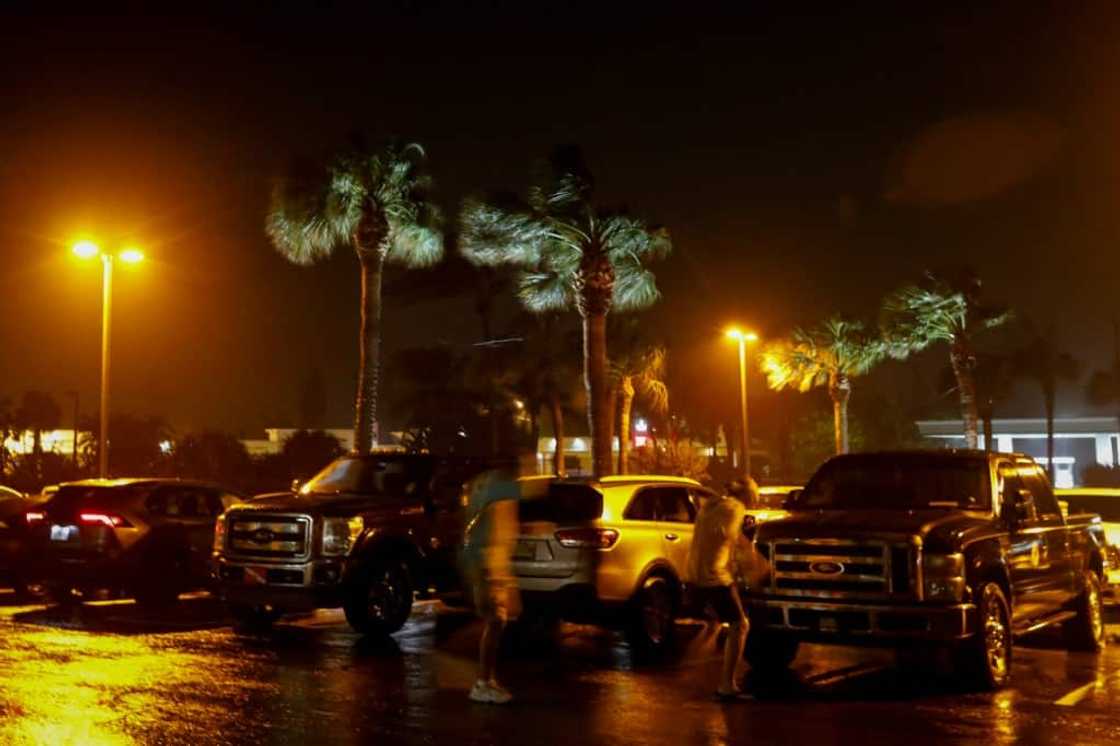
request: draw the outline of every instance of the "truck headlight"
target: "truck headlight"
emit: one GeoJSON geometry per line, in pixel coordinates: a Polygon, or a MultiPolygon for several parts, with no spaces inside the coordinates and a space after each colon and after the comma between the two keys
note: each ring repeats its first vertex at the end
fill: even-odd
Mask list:
{"type": "Polygon", "coordinates": [[[220,552],[224,549],[224,545],[227,527],[226,524],[226,517],[223,515],[217,518],[215,525],[213,547],[213,552],[220,552]]]}
{"type": "Polygon", "coordinates": [[[351,547],[364,528],[364,520],[360,517],[352,518],[328,518],[323,523],[322,546],[322,554],[332,556],[339,556],[347,554],[351,547]]]}
{"type": "Polygon", "coordinates": [[[965,588],[964,567],[964,558],[962,553],[952,554],[929,554],[924,556],[922,564],[924,587],[924,597],[928,600],[953,601],[958,602],[962,600],[965,588]]]}

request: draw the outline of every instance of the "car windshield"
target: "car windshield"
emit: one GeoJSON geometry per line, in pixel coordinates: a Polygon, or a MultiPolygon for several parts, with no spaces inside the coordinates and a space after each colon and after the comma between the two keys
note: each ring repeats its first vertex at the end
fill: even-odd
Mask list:
{"type": "Polygon", "coordinates": [[[1120,495],[1114,496],[1103,494],[1059,494],[1059,499],[1067,501],[1069,508],[1069,515],[1098,514],[1104,522],[1120,523],[1120,495]]]}
{"type": "Polygon", "coordinates": [[[305,484],[299,491],[304,495],[335,495],[343,493],[353,493],[367,495],[381,495],[404,498],[421,493],[426,487],[432,472],[427,461],[413,457],[390,457],[342,458],[333,462],[305,484]]]}
{"type": "Polygon", "coordinates": [[[896,509],[901,510],[935,508],[986,510],[991,506],[990,476],[985,459],[976,458],[941,457],[934,454],[870,454],[842,456],[831,460],[820,468],[796,501],[795,506],[800,509],[896,509]]]}

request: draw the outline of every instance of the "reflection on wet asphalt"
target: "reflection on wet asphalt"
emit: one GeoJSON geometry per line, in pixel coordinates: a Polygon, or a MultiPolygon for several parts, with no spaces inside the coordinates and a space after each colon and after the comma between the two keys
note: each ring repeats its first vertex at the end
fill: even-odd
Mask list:
{"type": "Polygon", "coordinates": [[[823,743],[1108,743],[1120,738],[1120,640],[1100,656],[1067,653],[1045,636],[1017,649],[1013,687],[995,694],[964,692],[946,668],[897,659],[890,652],[804,647],[789,678],[776,681],[747,680],[758,699],[753,704],[721,705],[709,696],[718,665],[713,637],[689,628],[680,658],[656,667],[634,667],[625,646],[610,634],[590,627],[563,626],[554,639],[510,644],[504,671],[518,701],[505,709],[471,704],[464,695],[473,678],[478,626],[467,614],[422,603],[406,627],[390,640],[368,640],[351,632],[338,612],[324,612],[282,624],[268,637],[239,636],[227,626],[220,604],[203,594],[187,598],[169,611],[150,616],[127,601],[97,603],[74,609],[14,606],[0,592],[0,743],[61,744],[189,743],[193,744],[386,743],[694,744],[823,743]]]}

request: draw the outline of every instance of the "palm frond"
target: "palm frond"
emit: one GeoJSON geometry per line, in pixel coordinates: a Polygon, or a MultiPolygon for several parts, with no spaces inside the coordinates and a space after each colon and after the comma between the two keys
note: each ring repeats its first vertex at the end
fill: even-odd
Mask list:
{"type": "Polygon", "coordinates": [[[651,306],[660,298],[660,293],[656,285],[656,279],[654,273],[635,260],[630,260],[615,265],[615,280],[613,289],[612,308],[620,312],[637,310],[651,306]]]}
{"type": "Polygon", "coordinates": [[[339,243],[346,241],[348,225],[344,216],[336,209],[335,200],[329,181],[325,178],[318,182],[306,178],[284,180],[274,188],[269,212],[266,218],[266,232],[277,250],[293,263],[307,265],[328,257],[339,243]]]}
{"type": "Polygon", "coordinates": [[[509,265],[531,267],[540,264],[542,260],[542,249],[547,236],[547,229],[541,221],[529,213],[502,208],[474,199],[466,201],[460,215],[460,250],[464,257],[474,264],[485,266],[509,265]]]}
{"type": "Polygon", "coordinates": [[[518,296],[526,308],[535,313],[568,310],[572,307],[574,298],[569,275],[545,271],[524,272],[519,279],[518,296]]]}
{"type": "Polygon", "coordinates": [[[816,386],[826,385],[835,376],[852,377],[866,373],[886,355],[886,344],[879,339],[867,334],[862,323],[834,316],[813,330],[795,329],[788,339],[778,341],[767,346],[762,355],[762,368],[772,389],[795,388],[803,393],[816,386]]]}
{"type": "Polygon", "coordinates": [[[393,229],[390,238],[389,249],[385,260],[411,268],[421,268],[434,266],[440,262],[443,256],[443,233],[436,228],[415,223],[409,223],[393,229]]]}

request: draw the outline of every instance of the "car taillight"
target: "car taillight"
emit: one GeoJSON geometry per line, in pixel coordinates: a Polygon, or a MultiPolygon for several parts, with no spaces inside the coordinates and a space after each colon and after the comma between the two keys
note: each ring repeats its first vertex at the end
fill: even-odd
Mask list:
{"type": "Polygon", "coordinates": [[[602,528],[580,528],[578,529],[566,529],[557,531],[555,537],[562,546],[571,548],[580,547],[590,547],[600,549],[609,549],[616,543],[619,537],[619,533],[616,529],[602,528]]]}
{"type": "Polygon", "coordinates": [[[115,514],[98,512],[81,512],[79,515],[79,522],[85,524],[98,524],[110,527],[127,527],[132,525],[127,520],[120,516],[115,514]]]}
{"type": "Polygon", "coordinates": [[[35,524],[44,521],[46,517],[45,512],[39,511],[30,511],[25,514],[26,523],[30,524],[35,524]]]}

